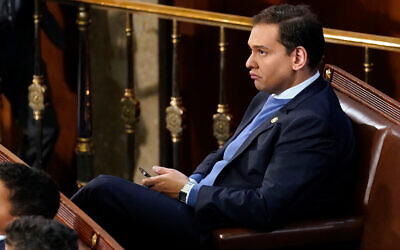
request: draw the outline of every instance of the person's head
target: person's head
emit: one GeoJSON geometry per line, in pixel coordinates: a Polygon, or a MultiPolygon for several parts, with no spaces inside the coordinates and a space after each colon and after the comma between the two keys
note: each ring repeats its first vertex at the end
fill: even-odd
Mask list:
{"type": "Polygon", "coordinates": [[[248,43],[252,52],[246,63],[246,67],[250,69],[251,78],[255,80],[256,89],[272,93],[278,94],[287,89],[298,84],[306,79],[316,72],[320,65],[324,51],[325,43],[322,26],[314,15],[306,5],[294,5],[285,4],[268,7],[253,17],[253,26],[248,43]]]}
{"type": "Polygon", "coordinates": [[[45,218],[41,216],[23,216],[9,223],[6,229],[6,250],[55,250],[53,249],[62,250],[78,250],[78,240],[77,233],[73,230],[55,220],[45,218]]]}
{"type": "Polygon", "coordinates": [[[0,234],[4,233],[5,228],[9,222],[20,216],[35,215],[40,215],[47,218],[53,218],[58,211],[60,199],[60,195],[57,186],[50,176],[41,170],[28,167],[17,163],[4,162],[0,164],[0,234]]]}

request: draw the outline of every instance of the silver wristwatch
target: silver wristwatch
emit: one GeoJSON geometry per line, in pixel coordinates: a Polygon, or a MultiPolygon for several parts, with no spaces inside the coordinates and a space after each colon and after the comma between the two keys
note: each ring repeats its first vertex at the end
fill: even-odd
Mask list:
{"type": "Polygon", "coordinates": [[[192,182],[193,181],[188,181],[185,185],[181,190],[178,195],[178,200],[186,204],[186,200],[187,196],[191,189],[196,183],[192,182]]]}

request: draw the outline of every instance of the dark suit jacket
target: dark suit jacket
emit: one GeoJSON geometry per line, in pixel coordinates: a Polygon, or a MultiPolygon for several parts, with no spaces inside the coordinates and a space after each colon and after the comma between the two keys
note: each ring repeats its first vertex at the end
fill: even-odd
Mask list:
{"type": "MultiPolygon", "coordinates": [[[[212,228],[228,226],[243,226],[257,228],[268,228],[289,219],[304,218],[331,214],[338,211],[339,205],[343,203],[343,198],[348,188],[353,168],[351,164],[355,145],[354,137],[351,123],[340,107],[338,100],[329,83],[320,77],[261,125],[255,130],[239,149],[233,158],[222,171],[215,181],[214,186],[201,186],[195,206],[195,216],[202,229],[208,230],[212,228]]],[[[240,124],[235,133],[222,148],[207,156],[203,162],[198,166],[194,173],[208,174],[216,161],[222,159],[225,148],[255,116],[261,109],[269,95],[260,91],[252,100],[240,124]]]]}

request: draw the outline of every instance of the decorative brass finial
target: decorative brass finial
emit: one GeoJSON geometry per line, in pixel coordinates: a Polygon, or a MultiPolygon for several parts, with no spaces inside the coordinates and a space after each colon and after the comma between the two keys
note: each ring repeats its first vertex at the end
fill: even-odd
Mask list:
{"type": "Polygon", "coordinates": [[[83,30],[85,30],[87,27],[91,22],[91,20],[90,15],[88,11],[88,7],[86,5],[82,4],[78,7],[77,21],[78,29],[83,30]]]}
{"type": "Polygon", "coordinates": [[[227,43],[225,41],[225,30],[223,26],[221,26],[220,29],[220,40],[219,45],[220,51],[221,53],[225,51],[227,43]]]}
{"type": "Polygon", "coordinates": [[[369,63],[365,63],[363,64],[364,68],[364,72],[367,73],[371,72],[373,68],[374,64],[371,62],[369,63]]]}
{"type": "Polygon", "coordinates": [[[219,147],[223,147],[222,146],[230,136],[230,130],[231,116],[228,112],[229,110],[228,105],[218,104],[218,106],[217,113],[213,115],[213,134],[214,136],[217,140],[219,147]]]}
{"type": "Polygon", "coordinates": [[[331,69],[329,68],[328,67],[325,71],[325,78],[329,80],[330,81],[331,81],[332,73],[331,69]]]}
{"type": "Polygon", "coordinates": [[[124,120],[125,124],[126,132],[129,133],[134,133],[136,124],[139,120],[140,112],[140,104],[139,100],[136,99],[134,94],[133,89],[125,89],[124,95],[125,96],[121,98],[122,110],[122,119],[124,120]]]}
{"type": "Polygon", "coordinates": [[[177,44],[178,42],[179,37],[178,34],[178,24],[176,19],[173,19],[172,36],[171,34],[172,42],[173,44],[177,44]]]}
{"type": "Polygon", "coordinates": [[[370,56],[369,49],[367,46],[364,51],[364,62],[363,64],[364,68],[364,72],[367,73],[371,72],[374,65],[370,60],[370,56]]]}
{"type": "Polygon", "coordinates": [[[40,120],[45,106],[44,97],[46,91],[46,87],[44,86],[43,85],[43,76],[41,75],[35,75],[34,74],[32,83],[28,88],[29,95],[28,93],[28,95],[29,105],[33,112],[33,118],[36,120],[40,120]]]}
{"type": "Polygon", "coordinates": [[[97,233],[93,233],[93,234],[90,241],[90,247],[91,249],[95,249],[97,245],[98,237],[97,233]]]}
{"type": "Polygon", "coordinates": [[[166,126],[169,131],[170,131],[172,139],[172,142],[177,142],[180,140],[183,128],[182,125],[184,110],[181,103],[181,98],[177,97],[171,97],[170,106],[166,108],[166,126]]]}
{"type": "Polygon", "coordinates": [[[90,138],[86,138],[80,137],[77,140],[77,144],[75,150],[78,153],[92,153],[93,151],[93,146],[90,138]]]}

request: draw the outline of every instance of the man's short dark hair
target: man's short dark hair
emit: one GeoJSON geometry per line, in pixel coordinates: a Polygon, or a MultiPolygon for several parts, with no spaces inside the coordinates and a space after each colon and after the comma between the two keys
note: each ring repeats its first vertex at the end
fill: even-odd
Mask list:
{"type": "Polygon", "coordinates": [[[21,164],[8,162],[2,162],[0,165],[0,180],[10,192],[9,196],[9,200],[11,204],[11,209],[10,213],[12,216],[39,215],[49,218],[53,218],[58,211],[60,199],[60,195],[57,186],[50,176],[43,171],[38,169],[31,168],[21,164]]]}
{"type": "Polygon", "coordinates": [[[285,4],[281,5],[276,5],[268,7],[253,17],[253,25],[263,23],[279,25],[280,41],[285,47],[289,55],[297,46],[302,46],[306,49],[308,56],[308,65],[310,69],[317,69],[320,65],[324,51],[325,41],[323,34],[323,29],[321,24],[316,17],[306,5],[294,5],[285,4]]]}
{"type": "Polygon", "coordinates": [[[23,216],[15,220],[8,225],[5,231],[6,233],[6,244],[16,250],[78,250],[78,240],[77,233],[73,230],[55,220],[45,218],[41,216],[23,216]]]}

